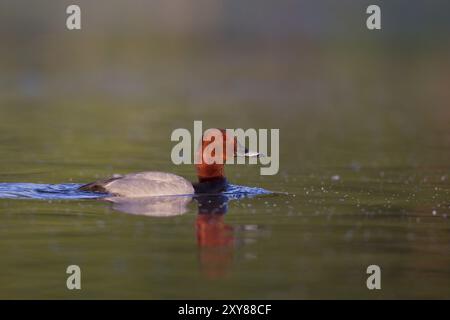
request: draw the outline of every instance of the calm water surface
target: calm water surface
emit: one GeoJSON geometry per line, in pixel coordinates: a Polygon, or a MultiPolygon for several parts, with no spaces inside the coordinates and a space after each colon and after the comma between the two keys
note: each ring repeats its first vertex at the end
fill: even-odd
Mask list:
{"type": "MultiPolygon", "coordinates": [[[[235,57],[218,50],[193,59],[190,55],[159,57],[159,69],[143,70],[102,69],[102,64],[95,69],[88,63],[69,75],[55,71],[14,71],[13,90],[2,92],[0,103],[0,298],[405,298],[450,298],[450,142],[448,94],[443,83],[449,83],[448,73],[429,56],[417,58],[422,63],[419,68],[414,58],[400,60],[380,54],[347,57],[348,52],[336,53],[332,60],[325,51],[307,55],[299,62],[295,53],[273,52],[254,58],[255,52],[242,51],[235,57]],[[114,174],[151,170],[168,171],[195,180],[192,166],[174,166],[170,160],[170,134],[176,127],[192,128],[193,120],[203,120],[205,126],[228,127],[280,128],[280,173],[274,176],[259,176],[259,166],[241,165],[227,168],[227,177],[233,184],[280,192],[276,194],[252,194],[240,197],[226,195],[188,200],[179,214],[161,217],[127,213],[110,203],[73,190],[76,185],[114,174]],[[366,289],[366,267],[372,263],[382,267],[382,290],[375,292],[366,289]],[[82,268],[82,291],[73,292],[66,289],[66,269],[72,263],[82,268]],[[121,86],[123,79],[128,83],[143,83],[143,88],[121,86]],[[98,84],[90,83],[85,79],[98,79],[98,84]]],[[[120,65],[121,57],[112,57],[115,66],[120,65]]]]}

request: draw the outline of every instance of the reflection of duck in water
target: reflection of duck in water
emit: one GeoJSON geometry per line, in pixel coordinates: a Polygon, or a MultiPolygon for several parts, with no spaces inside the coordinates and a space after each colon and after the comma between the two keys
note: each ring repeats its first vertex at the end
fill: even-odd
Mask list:
{"type": "Polygon", "coordinates": [[[223,195],[214,195],[210,196],[200,196],[196,197],[198,204],[198,213],[196,223],[197,241],[199,249],[199,256],[202,273],[209,278],[216,278],[225,275],[231,266],[233,258],[234,243],[233,228],[225,223],[223,219],[228,207],[228,198],[223,195]]]}
{"type": "Polygon", "coordinates": [[[102,199],[114,204],[112,206],[113,209],[121,212],[139,215],[144,215],[156,217],[167,217],[180,215],[187,212],[187,205],[192,201],[192,196],[160,196],[156,197],[145,197],[137,198],[117,197],[113,197],[102,199]]]}
{"type": "MultiPolygon", "coordinates": [[[[198,205],[198,212],[195,223],[200,267],[201,273],[206,277],[211,279],[224,277],[231,268],[234,258],[234,251],[237,243],[243,243],[236,236],[234,227],[225,223],[224,217],[228,209],[228,202],[233,199],[240,199],[242,195],[222,193],[213,195],[196,195],[194,198],[198,205]]],[[[113,202],[113,209],[127,213],[144,215],[156,217],[167,217],[179,215],[187,212],[187,205],[192,201],[192,196],[169,196],[165,197],[129,198],[114,197],[106,198],[107,201],[113,202]]]]}
{"type": "Polygon", "coordinates": [[[228,184],[224,174],[224,164],[228,158],[239,156],[253,157],[260,155],[255,152],[249,152],[239,144],[236,137],[227,137],[226,130],[208,130],[202,138],[201,146],[199,149],[198,159],[201,159],[200,164],[196,164],[198,183],[193,184],[182,177],[170,173],[160,172],[145,172],[123,175],[118,175],[109,179],[97,181],[80,187],[81,191],[108,193],[114,196],[131,198],[138,197],[164,196],[175,195],[191,195],[195,193],[217,193],[225,190],[228,184]],[[220,136],[223,144],[221,149],[214,140],[220,136]],[[227,150],[232,150],[232,153],[227,154],[227,150]],[[209,154],[205,150],[210,150],[209,154]]]}
{"type": "MultiPolygon", "coordinates": [[[[225,275],[227,271],[231,266],[233,259],[233,253],[235,241],[232,227],[224,222],[224,216],[227,211],[229,198],[223,194],[217,194],[215,195],[199,195],[194,198],[198,204],[198,212],[195,225],[201,271],[207,278],[217,278],[225,275]]],[[[166,197],[129,198],[113,197],[105,199],[113,203],[113,209],[123,212],[158,217],[168,217],[182,214],[187,211],[187,206],[192,200],[192,196],[170,196],[166,197]]]]}

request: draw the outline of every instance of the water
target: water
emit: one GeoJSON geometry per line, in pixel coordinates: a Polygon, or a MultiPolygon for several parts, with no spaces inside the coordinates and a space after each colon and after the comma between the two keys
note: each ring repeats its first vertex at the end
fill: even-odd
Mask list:
{"type": "MultiPolygon", "coordinates": [[[[108,196],[108,194],[97,193],[81,191],[79,189],[83,184],[68,183],[64,184],[47,184],[25,183],[0,183],[0,199],[29,199],[52,200],[100,199],[108,196]]],[[[225,195],[230,199],[238,199],[242,198],[268,194],[273,194],[273,192],[261,188],[235,185],[230,184],[222,194],[225,195]]]]}
{"type": "MultiPolygon", "coordinates": [[[[373,129],[354,123],[344,127],[331,123],[324,125],[320,116],[316,121],[317,127],[308,124],[302,111],[281,127],[281,170],[277,176],[259,176],[259,166],[240,165],[227,167],[227,177],[235,187],[222,196],[153,203],[113,203],[76,190],[80,184],[114,174],[152,170],[168,171],[195,180],[193,167],[171,165],[169,135],[173,125],[170,119],[184,117],[183,126],[189,128],[191,120],[182,107],[176,115],[159,110],[162,117],[155,121],[146,108],[97,105],[96,110],[80,105],[60,110],[60,103],[30,103],[2,106],[2,152],[0,176],[0,237],[2,298],[381,298],[416,298],[447,297],[450,265],[449,211],[448,136],[441,134],[447,127],[432,126],[422,119],[409,117],[414,123],[403,122],[384,129],[386,119],[377,119],[373,129]],[[66,269],[69,264],[79,264],[83,273],[82,290],[76,293],[65,289],[66,269]],[[371,263],[382,266],[382,291],[375,293],[365,289],[366,269],[371,263]],[[233,193],[244,185],[288,194],[253,194],[241,197],[233,193]],[[109,121],[100,124],[92,119],[97,109],[103,110],[109,121]],[[418,139],[410,139],[410,127],[424,125],[418,139]],[[29,112],[34,113],[34,121],[26,121],[29,112]],[[142,111],[146,116],[133,116],[142,111]]],[[[267,124],[272,112],[258,115],[258,123],[267,124]]],[[[226,111],[219,111],[226,118],[217,122],[227,122],[226,111]]],[[[251,117],[252,109],[240,113],[251,117]]]]}
{"type": "Polygon", "coordinates": [[[57,200],[58,199],[64,200],[77,199],[95,199],[101,197],[97,194],[84,192],[77,190],[82,185],[70,183],[64,184],[46,184],[24,183],[0,183],[0,198],[23,199],[57,200]]]}
{"type": "Polygon", "coordinates": [[[365,9],[350,0],[328,7],[331,2],[303,1],[295,6],[259,2],[239,11],[244,4],[231,1],[222,7],[202,3],[197,19],[182,19],[189,10],[183,6],[144,7],[144,3],[107,5],[81,1],[85,16],[82,32],[68,32],[61,23],[65,7],[48,2],[30,7],[29,3],[8,0],[0,12],[0,30],[3,42],[0,59],[0,298],[84,298],[169,299],[226,298],[236,299],[387,298],[450,298],[450,195],[449,56],[446,8],[432,13],[433,6],[407,5],[423,18],[417,25],[399,4],[386,5],[382,32],[368,34],[361,21],[365,9]],[[259,165],[226,166],[227,179],[234,186],[225,194],[215,196],[162,198],[143,201],[114,201],[106,197],[77,191],[79,185],[117,174],[154,170],[175,173],[195,182],[194,166],[171,164],[171,132],[177,128],[193,129],[193,120],[203,120],[203,128],[280,128],[280,172],[274,176],[260,176],[259,165]],[[82,269],[82,291],[71,291],[66,289],[66,268],[73,263],[82,269]],[[369,291],[366,286],[368,265],[378,264],[382,271],[382,291],[369,291]]]}

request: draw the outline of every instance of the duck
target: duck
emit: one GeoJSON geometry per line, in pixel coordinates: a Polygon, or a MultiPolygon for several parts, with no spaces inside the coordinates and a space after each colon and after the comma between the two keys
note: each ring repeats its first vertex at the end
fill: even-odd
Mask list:
{"type": "Polygon", "coordinates": [[[214,194],[226,191],[228,183],[224,173],[224,164],[229,157],[236,157],[240,156],[249,157],[257,157],[261,154],[257,152],[251,152],[240,144],[235,137],[227,136],[226,129],[217,129],[213,130],[208,130],[203,134],[200,147],[198,151],[201,161],[195,164],[198,180],[196,183],[192,183],[183,177],[171,173],[156,171],[150,171],[120,175],[115,175],[110,178],[105,179],[86,184],[79,187],[79,191],[107,194],[114,197],[136,198],[160,196],[190,195],[197,194],[214,194]],[[212,143],[214,142],[215,138],[210,132],[218,132],[222,133],[223,148],[218,148],[212,152],[212,156],[203,151],[212,143]],[[212,157],[223,160],[218,162],[211,159],[212,157]],[[227,154],[227,150],[233,150],[231,155],[227,154]],[[217,156],[214,152],[218,152],[217,156]]]}

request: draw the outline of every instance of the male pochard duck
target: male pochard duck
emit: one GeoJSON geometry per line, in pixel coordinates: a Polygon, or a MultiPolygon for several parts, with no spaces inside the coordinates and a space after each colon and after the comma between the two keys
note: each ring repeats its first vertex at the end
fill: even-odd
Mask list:
{"type": "Polygon", "coordinates": [[[195,193],[219,193],[226,190],[228,183],[224,174],[224,164],[229,157],[245,156],[248,157],[259,156],[258,152],[249,152],[239,144],[236,137],[227,137],[226,131],[222,129],[218,129],[222,134],[223,148],[214,151],[212,156],[204,152],[205,148],[214,141],[215,137],[207,133],[202,137],[201,146],[198,151],[201,157],[200,163],[195,165],[199,182],[193,184],[184,178],[170,173],[152,171],[122,175],[116,175],[111,178],[94,182],[81,186],[80,190],[85,191],[107,193],[119,197],[142,197],[161,196],[184,195],[191,195],[195,193]],[[209,158],[213,157],[222,159],[221,163],[217,163],[209,158]],[[233,154],[227,155],[226,150],[233,150],[233,154]],[[217,157],[214,152],[218,152],[217,157]]]}

